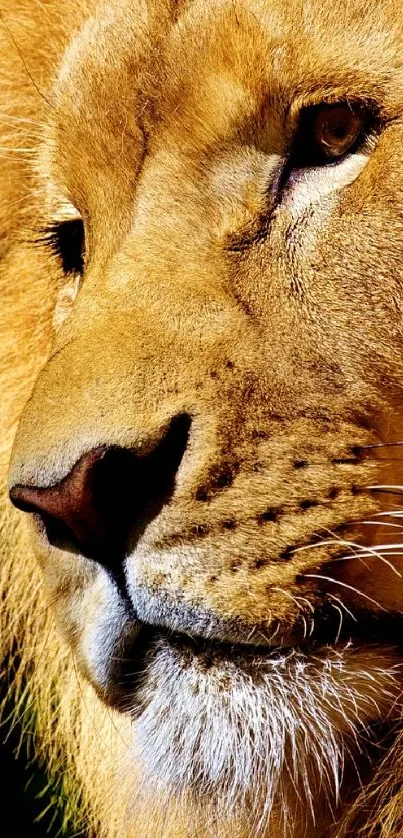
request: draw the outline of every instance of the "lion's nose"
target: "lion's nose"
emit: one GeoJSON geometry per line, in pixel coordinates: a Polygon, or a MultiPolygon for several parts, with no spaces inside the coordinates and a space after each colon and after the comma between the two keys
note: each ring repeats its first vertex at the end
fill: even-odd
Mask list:
{"type": "Polygon", "coordinates": [[[81,456],[68,475],[56,484],[47,487],[31,485],[13,485],[10,490],[10,497],[15,506],[21,510],[39,515],[45,528],[49,542],[60,548],[82,553],[106,565],[115,565],[117,560],[121,560],[149,523],[169,500],[174,490],[176,474],[187,445],[190,423],[189,416],[181,415],[172,421],[168,430],[157,446],[149,454],[141,456],[133,450],[112,446],[101,446],[93,449],[81,456]]]}

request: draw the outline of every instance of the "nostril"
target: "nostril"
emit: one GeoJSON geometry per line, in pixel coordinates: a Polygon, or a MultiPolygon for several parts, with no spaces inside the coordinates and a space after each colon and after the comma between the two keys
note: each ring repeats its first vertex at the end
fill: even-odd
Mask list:
{"type": "Polygon", "coordinates": [[[106,522],[96,501],[96,489],[95,482],[97,465],[107,456],[108,448],[99,447],[82,456],[68,475],[57,484],[47,487],[39,487],[28,485],[16,485],[10,491],[10,497],[15,506],[23,511],[36,513],[42,520],[50,542],[58,546],[75,546],[89,554],[106,538],[105,526],[106,522]]]}
{"type": "Polygon", "coordinates": [[[16,508],[40,515],[50,543],[63,549],[80,552],[106,565],[114,566],[125,557],[129,542],[138,539],[149,522],[157,515],[173,494],[177,472],[187,446],[191,421],[189,415],[183,414],[172,420],[166,434],[150,454],[141,456],[136,451],[115,446],[101,446],[83,455],[67,476],[55,485],[48,487],[15,485],[10,491],[10,497],[16,508]]]}

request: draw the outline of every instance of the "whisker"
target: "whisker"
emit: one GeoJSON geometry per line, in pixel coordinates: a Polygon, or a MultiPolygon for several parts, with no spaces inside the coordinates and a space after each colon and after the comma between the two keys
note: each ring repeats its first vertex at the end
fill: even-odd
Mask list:
{"type": "Polygon", "coordinates": [[[376,551],[380,550],[403,549],[403,543],[399,542],[395,542],[397,543],[392,543],[378,544],[372,547],[366,545],[362,545],[362,549],[367,550],[376,554],[376,551]]]}
{"type": "Polygon", "coordinates": [[[370,485],[363,487],[363,491],[370,491],[389,494],[399,494],[397,495],[403,494],[403,485],[383,484],[375,485],[370,485]]]}
{"type": "Polygon", "coordinates": [[[26,153],[33,154],[33,149],[29,147],[7,146],[0,146],[0,152],[4,152],[9,153],[13,152],[18,153],[26,153]]]}
{"type": "Polygon", "coordinates": [[[4,209],[8,210],[17,205],[33,197],[33,196],[42,194],[46,191],[46,187],[39,187],[41,188],[31,190],[18,199],[9,203],[9,204],[4,207],[4,209]]]}
{"type": "Polygon", "coordinates": [[[389,447],[403,446],[403,439],[395,442],[375,443],[367,445],[360,445],[356,447],[358,451],[371,449],[375,449],[389,447]]]}
{"type": "Polygon", "coordinates": [[[292,555],[307,550],[316,549],[320,547],[333,546],[339,546],[340,541],[335,539],[328,539],[320,542],[316,542],[312,544],[308,544],[297,547],[292,550],[292,555]]]}
{"type": "Polygon", "coordinates": [[[373,513],[374,517],[378,518],[379,517],[384,517],[403,518],[403,511],[400,506],[392,510],[386,511],[386,510],[375,513],[373,513]]]}
{"type": "MultiPolygon", "coordinates": [[[[389,555],[403,555],[399,552],[390,552],[393,551],[400,551],[403,547],[403,543],[386,544],[382,544],[372,547],[365,545],[360,545],[354,542],[341,539],[330,539],[310,545],[304,545],[292,551],[293,554],[302,551],[320,547],[333,546],[341,544],[344,546],[349,547],[353,550],[353,556],[344,556],[336,557],[329,559],[332,563],[338,561],[351,560],[355,558],[361,561],[365,558],[369,558],[373,556],[377,558],[385,564],[401,579],[402,575],[387,558],[378,551],[382,550],[386,550],[389,555]]],[[[365,566],[370,569],[368,565],[364,562],[365,566]]]]}
{"type": "Polygon", "coordinates": [[[347,607],[344,602],[337,597],[331,594],[328,594],[329,598],[332,599],[338,603],[340,607],[344,609],[345,611],[351,618],[354,622],[358,622],[357,618],[356,617],[347,607]]]}
{"type": "Polygon", "coordinates": [[[356,460],[351,460],[348,462],[357,463],[403,463],[403,457],[374,457],[366,456],[364,457],[360,457],[356,460]]]}
{"type": "MultiPolygon", "coordinates": [[[[349,541],[345,539],[341,536],[329,529],[324,528],[333,538],[335,542],[340,544],[349,548],[354,555],[347,557],[337,557],[340,558],[346,558],[351,559],[356,558],[367,568],[365,569],[371,570],[364,560],[364,556],[363,552],[364,547],[355,542],[349,541]]],[[[358,522],[350,522],[350,524],[356,526],[358,522]]]]}
{"type": "Polygon", "coordinates": [[[335,638],[335,644],[337,644],[340,638],[342,628],[343,620],[343,613],[340,607],[331,603],[331,607],[338,612],[339,616],[339,624],[337,632],[335,638]]]}
{"type": "MultiPolygon", "coordinates": [[[[332,546],[338,546],[349,547],[353,549],[353,550],[357,549],[360,551],[364,549],[367,550],[372,550],[376,556],[376,551],[372,548],[368,548],[366,545],[360,545],[352,541],[346,540],[341,537],[336,537],[332,539],[327,539],[322,541],[311,544],[303,545],[294,549],[292,552],[293,556],[296,553],[316,548],[332,546]]],[[[397,546],[402,546],[400,545],[394,545],[397,546]]]]}
{"type": "Polygon", "coordinates": [[[334,578],[319,574],[303,574],[304,578],[320,579],[321,580],[336,584],[355,593],[364,598],[386,613],[387,613],[387,609],[382,606],[379,602],[370,597],[366,594],[355,587],[334,578]]]}
{"type": "Polygon", "coordinates": [[[0,122],[3,124],[7,124],[7,119],[11,122],[16,122],[21,123],[43,127],[47,124],[43,121],[38,121],[31,118],[23,117],[14,115],[10,113],[0,111],[0,122]]]}
{"type": "MultiPolygon", "coordinates": [[[[361,561],[365,558],[369,558],[373,556],[374,552],[368,553],[366,552],[361,555],[345,556],[337,557],[332,559],[332,563],[344,561],[351,561],[357,559],[361,561]]],[[[383,555],[376,553],[376,557],[382,562],[386,565],[401,579],[402,575],[393,564],[389,561],[383,555]]],[[[398,556],[402,556],[403,553],[399,551],[400,552],[391,552],[387,555],[398,556]]],[[[372,570],[372,568],[364,562],[362,562],[368,570],[372,570]]]]}
{"type": "Polygon", "coordinates": [[[26,62],[24,55],[15,38],[1,10],[0,11],[0,21],[2,24],[12,45],[16,51],[21,61],[25,71],[33,86],[40,97],[46,103],[49,108],[54,109],[52,104],[44,93],[39,87],[26,62]]]}
{"type": "MultiPolygon", "coordinates": [[[[403,529],[403,523],[402,525],[398,524],[395,524],[391,522],[367,521],[359,521],[354,523],[361,525],[366,525],[383,526],[396,528],[401,529],[403,529]]],[[[385,513],[380,513],[383,514],[385,513]]]]}
{"type": "Polygon", "coordinates": [[[280,629],[280,622],[278,622],[276,628],[269,638],[270,643],[271,643],[278,633],[280,629]]]}
{"type": "Polygon", "coordinates": [[[289,591],[286,591],[281,588],[277,586],[273,586],[271,589],[279,592],[285,596],[289,598],[297,604],[298,607],[301,602],[308,604],[307,605],[313,614],[314,612],[314,608],[312,604],[306,597],[300,596],[296,596],[292,595],[289,591]]]}

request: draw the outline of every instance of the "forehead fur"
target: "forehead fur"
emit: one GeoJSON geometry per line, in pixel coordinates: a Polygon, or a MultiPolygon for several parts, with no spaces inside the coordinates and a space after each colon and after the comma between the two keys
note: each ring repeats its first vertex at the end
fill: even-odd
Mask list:
{"type": "Polygon", "coordinates": [[[46,161],[60,195],[69,199],[97,225],[100,241],[113,231],[116,237],[126,227],[125,210],[132,205],[137,180],[145,160],[158,146],[200,161],[232,143],[250,144],[266,153],[281,154],[295,127],[299,111],[306,105],[343,98],[369,100],[392,119],[400,105],[403,70],[401,58],[401,27],[394,2],[298,2],[293,4],[280,0],[267,4],[263,0],[173,3],[162,0],[156,3],[122,3],[112,7],[98,7],[70,44],[52,97],[56,106],[51,116],[46,161]],[[105,228],[105,206],[111,203],[121,208],[105,228]]]}

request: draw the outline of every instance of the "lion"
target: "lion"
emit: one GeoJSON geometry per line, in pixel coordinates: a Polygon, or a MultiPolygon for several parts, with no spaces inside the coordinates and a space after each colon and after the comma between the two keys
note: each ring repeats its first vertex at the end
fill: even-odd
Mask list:
{"type": "Polygon", "coordinates": [[[398,0],[69,0],[3,0],[0,9],[1,96],[0,221],[2,464],[2,654],[24,740],[35,734],[35,749],[58,793],[65,833],[110,838],[185,838],[192,835],[246,838],[341,838],[348,835],[395,837],[403,835],[402,665],[403,565],[402,523],[403,255],[403,27],[398,0]]]}

